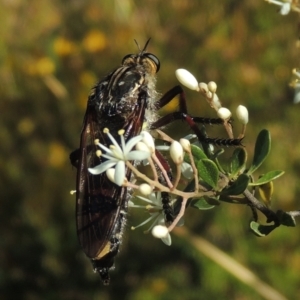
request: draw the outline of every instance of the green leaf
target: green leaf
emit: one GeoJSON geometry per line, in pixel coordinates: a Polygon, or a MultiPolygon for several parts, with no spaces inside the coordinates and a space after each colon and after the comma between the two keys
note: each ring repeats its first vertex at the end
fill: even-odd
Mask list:
{"type": "Polygon", "coordinates": [[[276,214],[279,219],[281,224],[285,226],[291,227],[295,227],[296,226],[296,222],[294,217],[287,213],[283,211],[279,210],[276,213],[276,214]]]}
{"type": "Polygon", "coordinates": [[[213,188],[216,189],[219,175],[219,172],[217,167],[215,163],[212,161],[208,159],[201,159],[197,164],[198,175],[202,178],[202,180],[213,188]]]}
{"type": "Polygon", "coordinates": [[[274,185],[273,181],[271,181],[264,184],[258,186],[258,191],[261,199],[267,208],[271,206],[271,200],[274,190],[274,185]]]}
{"type": "Polygon", "coordinates": [[[284,174],[285,172],[281,170],[274,170],[276,171],[271,171],[267,173],[262,175],[256,182],[252,182],[248,185],[252,186],[256,186],[265,184],[276,179],[284,174]]]}
{"type": "MultiPolygon", "coordinates": [[[[191,151],[196,165],[198,161],[202,159],[206,159],[207,157],[203,150],[199,147],[195,145],[191,144],[191,151]]],[[[190,160],[189,155],[185,154],[184,159],[187,163],[190,163],[190,160]]]]}
{"type": "Polygon", "coordinates": [[[240,148],[236,148],[233,153],[230,162],[230,172],[232,176],[234,176],[238,174],[243,172],[245,168],[247,159],[247,153],[245,149],[246,148],[238,147],[240,148]]]}
{"type": "Polygon", "coordinates": [[[271,137],[269,131],[265,129],[263,129],[258,135],[255,146],[253,161],[251,166],[247,173],[250,174],[254,172],[261,165],[268,155],[270,151],[271,147],[271,137]]]}
{"type": "Polygon", "coordinates": [[[244,174],[242,174],[228,187],[227,187],[221,191],[221,195],[238,195],[243,193],[247,187],[250,179],[248,175],[244,174]]]}
{"type": "Polygon", "coordinates": [[[250,224],[250,228],[254,234],[258,236],[258,237],[262,237],[267,235],[274,230],[277,226],[275,225],[262,225],[256,222],[252,221],[250,224]]]}
{"type": "Polygon", "coordinates": [[[191,207],[196,208],[200,210],[206,210],[214,208],[215,206],[220,204],[220,203],[216,198],[206,197],[208,196],[203,196],[203,197],[195,199],[194,198],[191,202],[191,207]]]}

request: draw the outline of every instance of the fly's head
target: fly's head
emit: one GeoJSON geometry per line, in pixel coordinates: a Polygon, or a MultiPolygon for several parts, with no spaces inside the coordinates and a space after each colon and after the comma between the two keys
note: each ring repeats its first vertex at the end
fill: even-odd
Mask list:
{"type": "MultiPolygon", "coordinates": [[[[129,54],[124,57],[122,61],[122,65],[125,66],[132,67],[141,65],[148,74],[153,76],[159,71],[160,67],[160,62],[158,58],[154,55],[151,53],[145,51],[150,40],[150,38],[146,43],[143,49],[137,54],[129,54]]],[[[139,48],[138,44],[137,45],[139,48]]]]}

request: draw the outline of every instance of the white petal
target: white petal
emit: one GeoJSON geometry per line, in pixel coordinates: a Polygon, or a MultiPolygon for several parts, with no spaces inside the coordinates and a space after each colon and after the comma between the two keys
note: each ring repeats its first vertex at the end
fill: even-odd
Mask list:
{"type": "Polygon", "coordinates": [[[138,160],[140,161],[146,159],[150,157],[150,153],[149,152],[141,151],[134,150],[134,151],[129,152],[126,157],[126,160],[138,160]]]}
{"type": "Polygon", "coordinates": [[[111,182],[115,183],[114,178],[115,174],[115,170],[114,168],[110,168],[106,170],[106,175],[111,182]]]}
{"type": "Polygon", "coordinates": [[[129,200],[128,203],[128,207],[134,207],[135,205],[133,201],[129,200]]]}
{"type": "Polygon", "coordinates": [[[109,161],[105,161],[105,162],[98,165],[93,168],[88,168],[88,171],[92,174],[96,175],[100,174],[104,172],[108,169],[113,167],[114,165],[115,167],[116,162],[109,161]]]}
{"type": "Polygon", "coordinates": [[[136,136],[130,139],[126,144],[124,151],[124,153],[125,157],[137,143],[142,140],[142,136],[138,135],[139,136],[136,136]]]}
{"type": "Polygon", "coordinates": [[[280,10],[280,14],[283,15],[287,15],[290,11],[291,7],[291,3],[284,3],[281,8],[280,10]]]}
{"type": "MultiPolygon", "coordinates": [[[[138,225],[133,227],[135,228],[133,229],[135,229],[144,225],[149,222],[155,218],[156,218],[159,213],[155,213],[152,215],[147,219],[138,225]]],[[[149,230],[150,230],[153,225],[151,225],[149,230]]]]}
{"type": "Polygon", "coordinates": [[[114,146],[116,147],[115,150],[116,151],[119,153],[123,153],[123,152],[120,146],[112,135],[108,132],[107,133],[107,134],[114,146]]]}
{"type": "Polygon", "coordinates": [[[185,162],[183,162],[181,167],[181,171],[184,177],[188,179],[192,179],[194,176],[193,170],[190,164],[189,164],[185,162]]]}
{"type": "Polygon", "coordinates": [[[104,145],[100,143],[96,144],[103,150],[107,153],[110,154],[112,154],[112,151],[104,145]]]}
{"type": "Polygon", "coordinates": [[[171,236],[169,233],[166,237],[162,238],[161,237],[162,242],[168,246],[171,246],[172,243],[171,236]]]}
{"type": "Polygon", "coordinates": [[[119,161],[116,165],[115,170],[114,181],[117,185],[122,186],[124,182],[125,176],[125,165],[124,161],[119,161]]]}
{"type": "Polygon", "coordinates": [[[190,72],[184,69],[177,69],[175,72],[175,74],[179,82],[190,89],[193,90],[199,91],[198,81],[196,79],[190,72]]]}
{"type": "Polygon", "coordinates": [[[139,141],[136,145],[135,148],[136,150],[148,152],[150,153],[150,149],[149,148],[143,141],[139,141]]]}
{"type": "MultiPolygon", "coordinates": [[[[100,155],[110,161],[116,162],[116,163],[121,159],[114,157],[116,156],[112,156],[107,154],[104,154],[100,155]]],[[[112,155],[114,155],[113,152],[112,155]]]]}
{"type": "Polygon", "coordinates": [[[124,130],[121,130],[123,134],[120,135],[121,143],[121,144],[123,151],[125,150],[126,146],[124,135],[124,130]]]}
{"type": "Polygon", "coordinates": [[[149,197],[149,198],[154,205],[162,207],[161,194],[161,192],[154,192],[150,194],[149,197]]]}
{"type": "Polygon", "coordinates": [[[146,198],[142,196],[136,196],[137,198],[141,200],[151,204],[151,205],[155,205],[157,204],[153,201],[152,196],[153,194],[155,199],[157,198],[155,198],[155,194],[154,192],[152,193],[147,197],[149,198],[146,198]]]}

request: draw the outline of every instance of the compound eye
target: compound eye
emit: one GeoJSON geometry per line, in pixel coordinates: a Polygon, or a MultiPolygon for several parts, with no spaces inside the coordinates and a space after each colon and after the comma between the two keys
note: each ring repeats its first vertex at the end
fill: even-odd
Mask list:
{"type": "Polygon", "coordinates": [[[131,54],[129,54],[125,56],[122,61],[122,65],[127,64],[131,61],[133,61],[133,58],[137,55],[131,54]]]}
{"type": "Polygon", "coordinates": [[[159,71],[160,67],[160,62],[158,58],[154,55],[150,53],[144,53],[144,57],[145,56],[149,59],[153,61],[156,66],[156,73],[159,71]]]}

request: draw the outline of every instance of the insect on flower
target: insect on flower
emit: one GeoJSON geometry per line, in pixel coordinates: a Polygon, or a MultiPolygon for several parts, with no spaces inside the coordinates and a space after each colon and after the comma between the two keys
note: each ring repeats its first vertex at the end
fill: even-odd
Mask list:
{"type": "MultiPolygon", "coordinates": [[[[106,166],[110,163],[105,155],[97,155],[98,145],[108,148],[113,138],[119,145],[127,143],[130,139],[140,134],[144,123],[149,124],[149,129],[154,129],[177,120],[186,120],[189,125],[195,132],[201,142],[211,143],[216,140],[205,137],[196,126],[195,122],[211,124],[213,120],[188,116],[183,91],[180,86],[176,86],[158,100],[155,88],[155,76],[160,67],[160,62],[156,56],[146,51],[150,38],[138,54],[129,54],[124,57],[121,65],[96,84],[88,98],[87,107],[83,123],[80,141],[80,148],[72,152],[70,156],[71,163],[77,167],[76,200],[76,215],[77,233],[80,244],[86,256],[90,258],[95,272],[99,273],[103,283],[107,286],[110,282],[109,271],[114,268],[114,258],[118,253],[122,238],[130,196],[125,186],[118,185],[109,180],[105,172],[101,172],[101,167],[96,167],[106,162],[106,166]],[[172,100],[176,95],[180,95],[179,111],[165,116],[156,121],[156,111],[172,100]],[[109,128],[109,136],[103,132],[104,128],[109,128]],[[89,170],[98,168],[98,172],[92,174],[89,170]],[[117,133],[122,131],[122,137],[117,133]]],[[[163,194],[163,205],[167,222],[171,222],[174,216],[168,203],[168,194],[163,194]]],[[[129,182],[132,172],[122,163],[116,163],[117,166],[122,166],[122,172],[129,182]]],[[[229,140],[228,145],[238,145],[240,140],[229,140]]],[[[168,163],[163,163],[165,170],[170,173],[168,163]]],[[[222,124],[222,120],[218,119],[216,124],[222,124]]]]}
{"type": "MultiPolygon", "coordinates": [[[[76,215],[77,233],[81,247],[85,253],[92,261],[94,271],[99,273],[104,284],[110,284],[109,270],[114,267],[114,258],[117,254],[122,240],[122,234],[126,221],[126,217],[128,197],[126,187],[119,186],[111,182],[104,173],[98,175],[94,175],[88,172],[88,168],[92,168],[104,161],[102,157],[96,156],[97,145],[93,142],[98,139],[101,143],[108,147],[111,143],[108,137],[103,133],[103,129],[108,127],[112,136],[119,140],[118,131],[124,129],[124,137],[126,141],[132,137],[139,134],[145,121],[154,122],[149,111],[154,110],[154,103],[156,99],[155,84],[155,74],[159,71],[160,63],[156,56],[145,51],[150,40],[138,54],[130,54],[123,57],[122,65],[106,76],[93,88],[88,100],[80,141],[80,148],[71,153],[70,158],[73,165],[77,166],[76,205],[76,215]]],[[[126,178],[130,179],[130,171],[126,170],[126,178]]]]}

